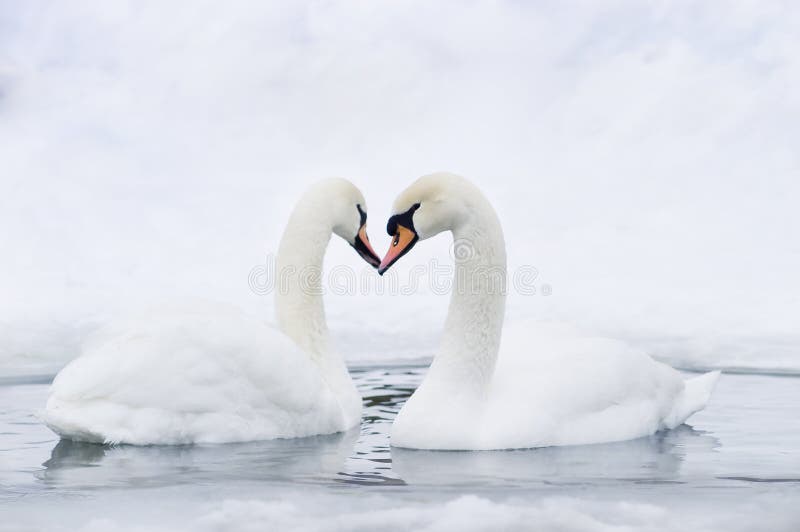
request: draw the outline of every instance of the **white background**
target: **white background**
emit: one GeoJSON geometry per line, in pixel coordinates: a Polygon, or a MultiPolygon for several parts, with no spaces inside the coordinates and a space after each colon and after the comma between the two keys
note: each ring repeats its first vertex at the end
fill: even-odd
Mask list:
{"type": "MultiPolygon", "coordinates": [[[[371,240],[380,254],[389,243],[383,229],[393,197],[416,177],[437,170],[455,171],[475,181],[493,202],[504,225],[511,266],[534,265],[552,295],[511,296],[509,319],[528,317],[566,321],[590,332],[631,339],[676,364],[800,371],[800,282],[800,184],[800,10],[795,2],[401,2],[22,2],[0,1],[0,373],[59,366],[75,354],[88,333],[117,314],[159,302],[192,297],[229,302],[270,318],[271,299],[248,290],[248,272],[275,249],[289,209],[302,190],[318,178],[344,175],[360,186],[369,202],[371,240]]],[[[384,360],[433,354],[448,300],[422,287],[414,296],[328,296],[328,315],[342,351],[352,360],[384,360]]],[[[447,238],[421,244],[398,265],[398,275],[434,256],[447,261],[447,238]]],[[[360,272],[364,265],[343,242],[333,241],[326,265],[348,264],[360,272]]]]}

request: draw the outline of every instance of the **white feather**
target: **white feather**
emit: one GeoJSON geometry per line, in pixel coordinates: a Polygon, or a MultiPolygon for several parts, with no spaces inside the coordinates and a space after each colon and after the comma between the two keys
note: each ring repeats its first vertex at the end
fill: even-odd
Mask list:
{"type": "MultiPolygon", "coordinates": [[[[330,346],[319,287],[295,275],[283,286],[276,287],[276,307],[280,328],[267,325],[230,307],[200,302],[156,309],[106,328],[87,344],[83,352],[57,375],[42,417],[49,427],[64,438],[92,442],[143,444],[183,444],[199,442],[228,442],[305,436],[343,431],[360,422],[361,401],[341,356],[330,346]]],[[[277,262],[279,276],[281,269],[321,268],[323,256],[332,232],[355,236],[361,224],[357,204],[366,209],[362,194],[349,182],[339,179],[325,181],[312,188],[298,203],[284,233],[277,262]]]]}
{"type": "Polygon", "coordinates": [[[401,194],[395,204],[395,212],[402,213],[412,205],[419,204],[412,222],[421,239],[450,229],[456,243],[453,293],[441,346],[425,379],[400,412],[392,427],[392,445],[403,447],[433,449],[499,449],[595,443],[628,440],[678,426],[707,403],[719,374],[715,372],[685,381],[679,372],[616,340],[586,337],[564,328],[534,323],[521,323],[503,330],[505,292],[493,283],[506,277],[505,245],[499,221],[489,202],[474,186],[462,178],[449,174],[435,174],[422,178],[401,194]]]}

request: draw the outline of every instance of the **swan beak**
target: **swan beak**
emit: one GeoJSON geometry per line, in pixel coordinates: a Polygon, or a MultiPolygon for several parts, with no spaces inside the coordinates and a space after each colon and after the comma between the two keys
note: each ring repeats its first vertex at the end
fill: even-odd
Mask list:
{"type": "Polygon", "coordinates": [[[376,268],[380,265],[380,257],[375,252],[371,246],[366,230],[366,223],[360,228],[353,244],[352,245],[363,259],[373,267],[376,268]]]}
{"type": "Polygon", "coordinates": [[[398,260],[405,254],[410,251],[419,239],[416,232],[402,225],[398,224],[390,246],[378,269],[378,273],[382,275],[398,260]]]}

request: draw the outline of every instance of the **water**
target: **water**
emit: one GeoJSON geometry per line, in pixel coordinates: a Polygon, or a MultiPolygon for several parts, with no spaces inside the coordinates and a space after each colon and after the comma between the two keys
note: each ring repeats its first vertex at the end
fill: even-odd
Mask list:
{"type": "Polygon", "coordinates": [[[33,414],[46,402],[47,384],[40,379],[8,381],[0,385],[0,514],[8,524],[47,528],[80,525],[99,515],[119,523],[180,523],[219,506],[225,500],[287,501],[306,512],[348,512],[350,516],[366,510],[359,502],[367,500],[369,509],[388,509],[400,504],[412,505],[417,513],[469,493],[497,504],[509,502],[524,509],[559,496],[605,507],[619,501],[655,505],[671,512],[722,516],[741,512],[800,521],[797,508],[800,495],[800,378],[757,375],[723,375],[709,408],[690,419],[692,425],[629,442],[583,446],[492,452],[445,452],[390,449],[388,436],[392,419],[424,375],[423,367],[355,368],[352,374],[365,400],[363,426],[344,434],[299,439],[221,445],[114,447],[59,441],[33,414]]]}

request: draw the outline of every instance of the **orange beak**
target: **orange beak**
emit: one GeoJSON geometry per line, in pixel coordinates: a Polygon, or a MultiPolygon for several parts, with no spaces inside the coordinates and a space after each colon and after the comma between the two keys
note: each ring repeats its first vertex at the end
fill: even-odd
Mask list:
{"type": "Polygon", "coordinates": [[[414,246],[418,240],[418,236],[416,232],[402,225],[398,224],[389,249],[378,267],[378,273],[382,275],[398,260],[414,246]]]}
{"type": "Polygon", "coordinates": [[[366,230],[366,224],[363,224],[359,230],[354,243],[353,246],[362,258],[373,267],[376,268],[380,265],[380,257],[375,252],[371,246],[366,230]]]}

